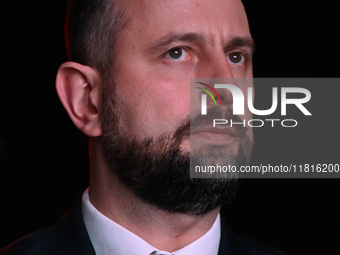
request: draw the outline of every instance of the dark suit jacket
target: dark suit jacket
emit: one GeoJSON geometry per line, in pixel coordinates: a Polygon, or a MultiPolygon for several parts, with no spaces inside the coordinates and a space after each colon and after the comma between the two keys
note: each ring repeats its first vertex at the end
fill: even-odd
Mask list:
{"type": "MultiPolygon", "coordinates": [[[[21,254],[30,255],[62,255],[72,255],[76,254],[83,255],[94,255],[95,253],[84,223],[81,208],[81,196],[79,196],[75,203],[65,216],[58,221],[54,226],[48,229],[42,229],[26,236],[9,245],[0,251],[0,255],[17,255],[21,254]]],[[[284,255],[281,252],[269,246],[233,233],[228,227],[221,216],[221,240],[218,255],[284,255]]]]}

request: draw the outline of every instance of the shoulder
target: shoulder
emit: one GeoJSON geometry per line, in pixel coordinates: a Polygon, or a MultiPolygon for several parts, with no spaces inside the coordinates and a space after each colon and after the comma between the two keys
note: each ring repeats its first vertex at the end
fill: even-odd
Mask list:
{"type": "Polygon", "coordinates": [[[91,255],[95,254],[94,250],[88,235],[83,219],[81,208],[81,196],[78,196],[78,198],[72,207],[53,227],[39,230],[20,239],[11,244],[0,251],[0,255],[37,255],[41,254],[58,255],[65,255],[78,254],[91,255]]]}
{"type": "Polygon", "coordinates": [[[24,254],[28,251],[32,249],[43,237],[47,230],[48,229],[43,229],[36,231],[10,244],[0,251],[0,255],[7,255],[24,254]]]}

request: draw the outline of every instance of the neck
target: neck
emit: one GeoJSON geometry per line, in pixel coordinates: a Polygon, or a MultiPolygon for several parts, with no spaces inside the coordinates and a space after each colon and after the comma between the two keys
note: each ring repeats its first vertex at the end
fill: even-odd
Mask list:
{"type": "Polygon", "coordinates": [[[97,161],[95,157],[100,156],[93,152],[92,157],[90,189],[89,193],[91,202],[96,208],[99,211],[107,217],[140,237],[151,245],[160,250],[172,252],[182,248],[204,235],[212,226],[218,214],[220,208],[217,208],[211,212],[203,216],[196,216],[179,213],[171,213],[164,210],[160,209],[153,205],[147,204],[138,197],[115,176],[114,172],[109,169],[106,162],[103,158],[97,161]]]}

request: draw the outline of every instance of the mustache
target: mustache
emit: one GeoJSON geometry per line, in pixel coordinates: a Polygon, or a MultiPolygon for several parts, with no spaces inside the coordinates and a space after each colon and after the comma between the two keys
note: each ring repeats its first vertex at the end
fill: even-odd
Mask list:
{"type": "MultiPolygon", "coordinates": [[[[229,122],[223,126],[230,127],[230,122],[237,123],[235,122],[242,123],[243,121],[239,115],[233,115],[231,108],[226,108],[218,106],[215,106],[208,111],[207,115],[201,115],[199,114],[191,118],[187,117],[177,129],[174,133],[173,138],[176,140],[184,140],[190,136],[190,131],[198,130],[207,126],[212,126],[214,119],[225,119],[229,122]]],[[[246,137],[248,127],[241,124],[236,124],[232,127],[235,131],[235,135],[242,138],[246,137]]]]}

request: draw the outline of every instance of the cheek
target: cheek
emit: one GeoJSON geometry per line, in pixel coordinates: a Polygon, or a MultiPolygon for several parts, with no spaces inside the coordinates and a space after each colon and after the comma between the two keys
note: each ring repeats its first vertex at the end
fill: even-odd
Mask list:
{"type": "MultiPolygon", "coordinates": [[[[183,89],[184,85],[176,83],[162,79],[158,83],[154,83],[158,86],[153,86],[153,96],[146,101],[141,103],[141,104],[145,103],[145,107],[147,110],[148,114],[145,119],[151,124],[153,125],[149,128],[156,134],[161,134],[167,132],[173,132],[181,124],[183,120],[189,116],[190,112],[190,92],[188,88],[187,91],[183,89]]],[[[189,88],[189,84],[187,87],[189,88]]]]}
{"type": "Polygon", "coordinates": [[[190,110],[190,86],[189,82],[183,82],[173,81],[169,79],[165,81],[161,79],[158,84],[162,84],[156,87],[155,90],[156,98],[154,99],[158,101],[159,107],[156,111],[161,111],[158,113],[167,113],[163,117],[172,119],[177,118],[181,115],[185,114],[189,114],[190,110]]]}
{"type": "Polygon", "coordinates": [[[157,65],[152,65],[137,58],[132,61],[123,60],[118,58],[116,62],[115,70],[116,94],[122,105],[124,127],[131,132],[143,135],[148,134],[160,134],[166,132],[171,132],[180,125],[184,118],[188,116],[190,112],[190,79],[176,74],[177,67],[172,67],[165,70],[157,65]]]}
{"type": "Polygon", "coordinates": [[[160,79],[161,80],[154,79],[144,83],[139,82],[139,86],[132,86],[131,84],[136,84],[137,81],[131,81],[130,85],[126,87],[126,90],[123,86],[117,90],[117,96],[120,96],[125,126],[130,131],[142,135],[149,135],[153,134],[158,135],[167,132],[171,132],[180,125],[183,120],[190,114],[190,97],[189,84],[187,91],[183,89],[184,85],[180,83],[172,82],[168,80],[160,79]]]}

